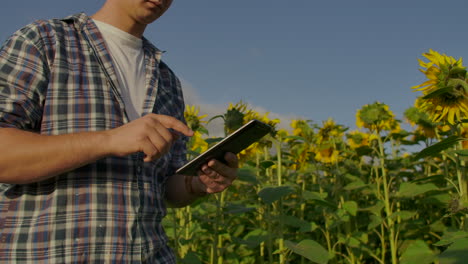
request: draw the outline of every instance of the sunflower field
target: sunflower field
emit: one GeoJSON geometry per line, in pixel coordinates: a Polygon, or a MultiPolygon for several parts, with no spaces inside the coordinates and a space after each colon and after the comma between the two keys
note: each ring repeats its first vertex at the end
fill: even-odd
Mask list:
{"type": "MultiPolygon", "coordinates": [[[[462,61],[430,49],[418,63],[427,81],[412,88],[419,96],[414,105],[405,111],[403,121],[397,119],[387,105],[378,101],[364,106],[355,113],[358,130],[352,131],[330,119],[318,124],[309,120],[293,120],[288,131],[277,129],[238,155],[241,163],[237,179],[229,189],[222,193],[206,197],[185,208],[169,209],[163,224],[181,263],[281,263],[418,263],[468,263],[468,184],[466,163],[468,159],[468,75],[462,61]],[[405,131],[400,126],[404,122],[410,123],[413,131],[405,131]]],[[[200,116],[196,106],[186,106],[186,121],[196,133],[188,143],[190,159],[221,139],[210,137],[205,125],[210,119],[206,116],[200,116]]],[[[257,119],[276,127],[280,121],[250,110],[246,104],[240,102],[229,106],[226,112],[214,117],[223,119],[226,135],[252,119],[257,119]]]]}

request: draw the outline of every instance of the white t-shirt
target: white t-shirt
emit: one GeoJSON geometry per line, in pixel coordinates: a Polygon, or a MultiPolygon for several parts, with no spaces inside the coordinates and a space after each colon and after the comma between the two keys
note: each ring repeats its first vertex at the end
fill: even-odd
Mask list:
{"type": "Polygon", "coordinates": [[[146,95],[146,69],[144,59],[144,54],[142,40],[132,35],[113,26],[100,21],[93,20],[102,34],[113,60],[117,76],[119,82],[118,87],[125,105],[126,112],[130,121],[141,117],[143,109],[143,105],[146,95]]]}

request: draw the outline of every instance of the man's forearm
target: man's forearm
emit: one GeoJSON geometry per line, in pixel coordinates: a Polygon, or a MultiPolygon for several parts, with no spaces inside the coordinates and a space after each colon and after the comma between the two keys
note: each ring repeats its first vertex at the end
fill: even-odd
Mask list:
{"type": "Polygon", "coordinates": [[[104,157],[109,154],[106,149],[106,136],[104,132],[90,132],[52,136],[47,136],[12,128],[0,128],[0,145],[2,150],[0,152],[0,183],[9,183],[22,184],[40,181],[82,166],[104,157]]]}

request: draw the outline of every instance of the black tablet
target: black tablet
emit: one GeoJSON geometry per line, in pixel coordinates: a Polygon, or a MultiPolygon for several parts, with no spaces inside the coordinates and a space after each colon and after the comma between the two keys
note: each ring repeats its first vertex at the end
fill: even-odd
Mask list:
{"type": "Polygon", "coordinates": [[[197,171],[201,168],[202,165],[207,163],[210,159],[215,159],[225,163],[224,157],[225,153],[229,152],[237,154],[272,131],[272,127],[258,120],[252,120],[232,133],[186,164],[176,171],[177,174],[188,175],[197,175],[197,171]]]}

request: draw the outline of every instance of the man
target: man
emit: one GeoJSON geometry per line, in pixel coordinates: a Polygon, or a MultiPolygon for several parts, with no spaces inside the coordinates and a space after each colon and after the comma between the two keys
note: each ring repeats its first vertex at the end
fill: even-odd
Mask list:
{"type": "Polygon", "coordinates": [[[183,117],[184,104],[179,81],[165,63],[159,60],[161,52],[142,36],[146,26],[160,17],[171,6],[172,0],[107,0],[101,9],[91,17],[81,13],[61,20],[38,21],[18,31],[5,43],[0,53],[0,263],[175,263],[175,256],[166,244],[167,240],[160,221],[166,214],[165,201],[174,206],[185,206],[201,196],[225,190],[236,177],[238,158],[232,153],[225,154],[228,166],[213,159],[203,166],[198,177],[175,175],[175,170],[186,162],[185,149],[186,138],[194,133],[185,125],[183,117]]]}

